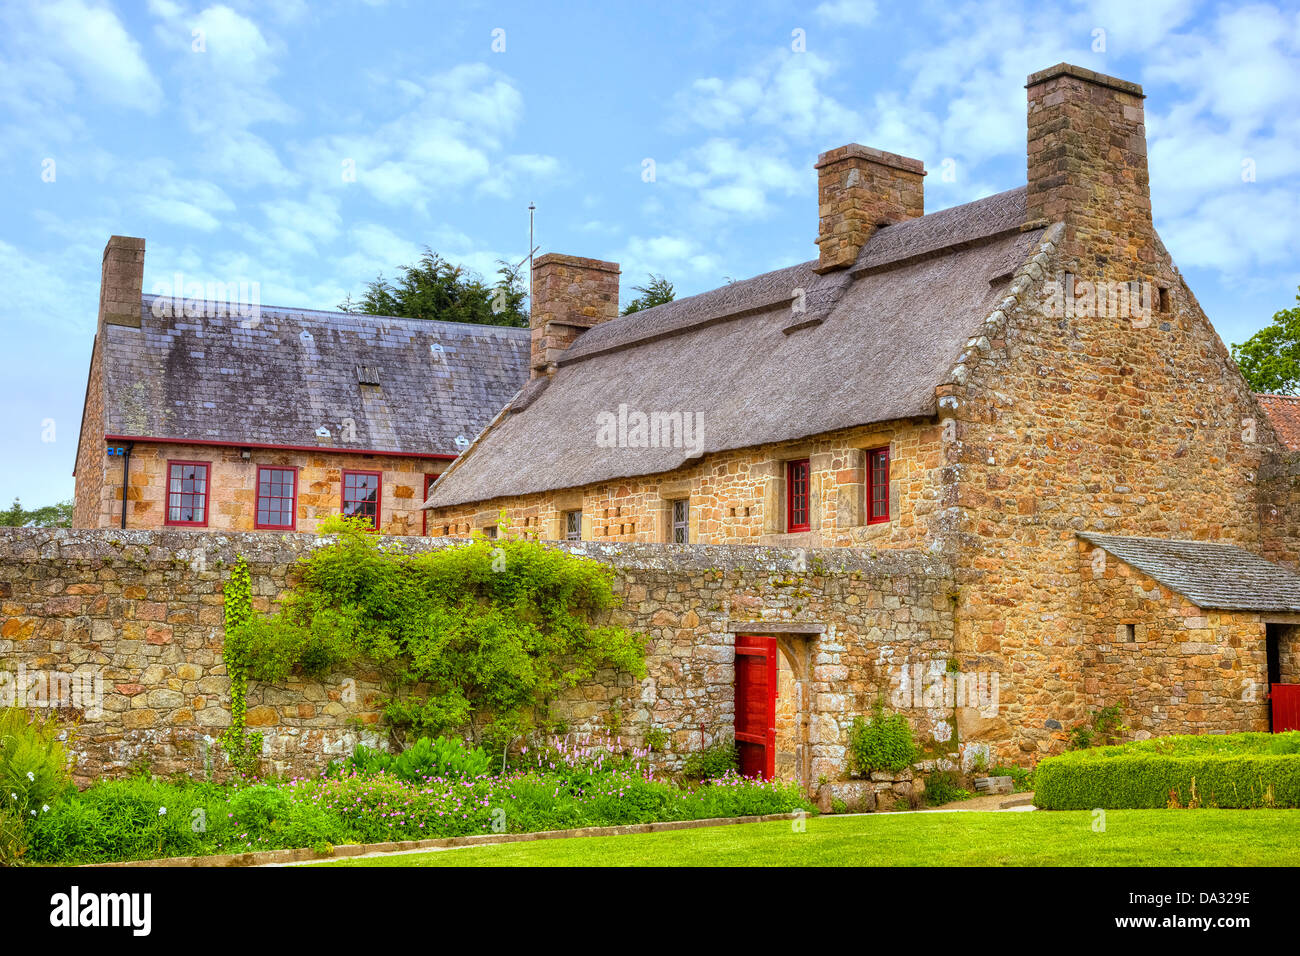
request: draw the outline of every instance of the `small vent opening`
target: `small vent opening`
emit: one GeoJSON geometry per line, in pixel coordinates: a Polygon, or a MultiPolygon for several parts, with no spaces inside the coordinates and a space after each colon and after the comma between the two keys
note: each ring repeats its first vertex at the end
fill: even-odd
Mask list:
{"type": "Polygon", "coordinates": [[[356,371],[358,382],[363,385],[378,386],[381,384],[379,374],[379,368],[371,366],[357,366],[356,371]]]}

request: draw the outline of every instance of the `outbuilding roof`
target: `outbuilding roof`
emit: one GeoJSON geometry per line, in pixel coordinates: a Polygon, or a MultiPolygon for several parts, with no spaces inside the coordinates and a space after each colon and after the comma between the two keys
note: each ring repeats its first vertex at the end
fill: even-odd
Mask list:
{"type": "Polygon", "coordinates": [[[185,303],[146,294],[141,303],[141,327],[105,326],[103,378],[106,434],[194,442],[349,448],[370,451],[453,456],[459,453],[524,384],[529,364],[529,329],[272,307],[240,311],[211,303],[191,303],[191,310],[206,313],[185,317],[185,303]]]}
{"type": "Polygon", "coordinates": [[[1079,537],[1103,549],[1204,609],[1268,612],[1300,612],[1300,574],[1264,559],[1235,545],[1220,543],[1078,533],[1079,537]]]}

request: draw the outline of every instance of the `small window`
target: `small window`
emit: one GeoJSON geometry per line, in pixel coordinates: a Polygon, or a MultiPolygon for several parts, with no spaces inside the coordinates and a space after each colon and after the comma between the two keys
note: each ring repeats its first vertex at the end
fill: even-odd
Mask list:
{"type": "Polygon", "coordinates": [[[672,501],[672,513],[671,542],[675,544],[684,544],[689,543],[689,499],[679,499],[672,501]]]}
{"type": "Polygon", "coordinates": [[[1171,291],[1169,287],[1165,286],[1159,286],[1158,291],[1157,308],[1160,313],[1168,313],[1171,309],[1171,291]]]}
{"type": "MultiPolygon", "coordinates": [[[[439,476],[435,474],[424,475],[424,495],[422,501],[427,501],[433,485],[436,480],[439,476]]],[[[425,508],[422,512],[422,533],[428,535],[428,519],[429,511],[425,508]]]]}
{"type": "Polygon", "coordinates": [[[582,511],[578,511],[569,511],[564,513],[565,526],[564,540],[576,541],[581,540],[582,511]]]}
{"type": "Polygon", "coordinates": [[[866,453],[868,478],[867,487],[868,523],[881,523],[890,521],[889,480],[889,448],[872,449],[866,453]]]}
{"type": "Polygon", "coordinates": [[[380,512],[381,473],[366,471],[344,471],[342,475],[342,514],[346,517],[363,517],[368,519],[377,530],[379,526],[380,512]]]}
{"type": "Polygon", "coordinates": [[[1132,643],[1136,641],[1136,629],[1135,624],[1130,623],[1123,625],[1124,642],[1132,643]]]}
{"type": "Polygon", "coordinates": [[[809,531],[810,527],[810,464],[808,459],[788,462],[787,467],[787,532],[809,531]]]}
{"type": "Polygon", "coordinates": [[[273,467],[259,466],[257,470],[257,509],[255,527],[259,529],[284,530],[294,530],[296,514],[296,487],[297,469],[292,467],[273,467]]]}
{"type": "Polygon", "coordinates": [[[206,526],[208,517],[208,498],[209,464],[202,462],[168,461],[168,496],[166,525],[206,526]]]}
{"type": "Polygon", "coordinates": [[[498,537],[498,526],[495,524],[483,527],[483,531],[486,538],[494,540],[498,537]]]}

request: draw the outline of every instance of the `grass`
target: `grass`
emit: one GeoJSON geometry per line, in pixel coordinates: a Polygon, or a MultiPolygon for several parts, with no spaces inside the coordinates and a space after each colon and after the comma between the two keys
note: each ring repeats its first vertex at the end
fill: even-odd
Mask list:
{"type": "Polygon", "coordinates": [[[331,862],[331,866],[1049,866],[1299,866],[1300,858],[1300,810],[1114,810],[1105,812],[1105,832],[1094,832],[1091,811],[992,813],[877,814],[806,819],[806,832],[795,832],[789,822],[775,822],[613,837],[557,839],[331,862]]]}

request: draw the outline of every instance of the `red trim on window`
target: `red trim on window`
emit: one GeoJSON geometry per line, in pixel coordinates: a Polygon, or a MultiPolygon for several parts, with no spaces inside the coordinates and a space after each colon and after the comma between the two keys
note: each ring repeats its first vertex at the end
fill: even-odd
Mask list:
{"type": "MultiPolygon", "coordinates": [[[[427,501],[432,486],[439,476],[436,474],[426,474],[424,477],[424,495],[422,502],[427,501]]],[[[429,509],[422,509],[422,534],[427,535],[428,533],[427,526],[429,513],[429,509]]]]}
{"type": "MultiPolygon", "coordinates": [[[[344,470],[341,474],[341,514],[348,515],[347,507],[349,503],[347,496],[347,480],[349,476],[370,476],[376,478],[375,492],[373,504],[374,508],[373,521],[377,531],[381,526],[382,472],[376,471],[344,470]]],[[[353,503],[365,505],[365,500],[355,499],[353,503]]]]}
{"type": "Polygon", "coordinates": [[[787,532],[801,532],[810,530],[810,464],[808,459],[787,462],[787,532]]]}
{"type": "MultiPolygon", "coordinates": [[[[297,503],[298,466],[284,465],[258,465],[256,479],[255,510],[255,528],[259,530],[283,530],[292,531],[296,529],[297,503]],[[262,507],[262,475],[264,471],[292,471],[292,480],[291,493],[288,499],[290,520],[288,524],[261,523],[260,518],[262,507]]],[[[269,496],[271,501],[280,502],[287,500],[282,496],[269,496]]],[[[282,512],[283,508],[277,508],[276,512],[282,512]]]]}
{"type": "Polygon", "coordinates": [[[120,442],[131,441],[147,443],[162,443],[206,447],[257,448],[290,451],[325,452],[365,455],[384,455],[398,457],[410,457],[451,461],[459,456],[453,454],[414,452],[368,449],[344,448],[319,445],[294,445],[208,440],[198,440],[190,438],[177,438],[105,434],[105,442],[120,442]]]}
{"type": "Polygon", "coordinates": [[[890,522],[889,478],[889,469],[890,461],[888,446],[882,448],[867,450],[866,456],[867,483],[866,481],[867,524],[873,524],[890,522]]]}
{"type": "MultiPolygon", "coordinates": [[[[181,527],[206,527],[208,523],[211,488],[211,461],[168,460],[164,490],[164,526],[181,527]],[[203,468],[203,519],[199,521],[172,520],[172,471],[174,466],[203,468]]],[[[183,498],[187,496],[192,499],[197,493],[192,491],[188,492],[178,492],[183,498]]]]}

